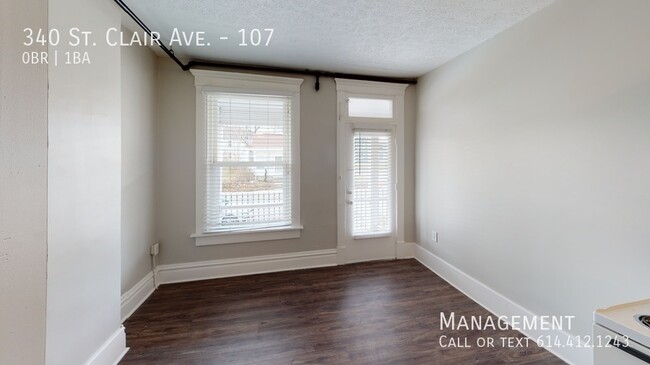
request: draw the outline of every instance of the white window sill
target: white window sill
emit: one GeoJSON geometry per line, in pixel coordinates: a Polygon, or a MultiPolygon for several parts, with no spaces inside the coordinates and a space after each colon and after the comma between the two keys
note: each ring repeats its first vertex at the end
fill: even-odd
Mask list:
{"type": "Polygon", "coordinates": [[[214,233],[192,234],[191,237],[195,239],[196,246],[202,246],[226,244],[247,242],[268,241],[272,240],[293,239],[300,238],[303,227],[301,226],[287,226],[283,227],[278,227],[253,230],[231,231],[214,233]]]}
{"type": "Polygon", "coordinates": [[[356,240],[370,239],[377,238],[382,238],[389,237],[393,236],[393,233],[376,233],[378,234],[373,234],[357,235],[353,236],[353,239],[356,240]]]}

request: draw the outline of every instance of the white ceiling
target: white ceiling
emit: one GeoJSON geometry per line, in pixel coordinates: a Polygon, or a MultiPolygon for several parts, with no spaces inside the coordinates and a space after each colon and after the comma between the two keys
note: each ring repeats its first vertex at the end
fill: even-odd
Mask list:
{"type": "Polygon", "coordinates": [[[210,47],[174,47],[175,54],[190,58],[250,64],[385,76],[418,77],[472,48],[550,4],[553,0],[331,0],[195,0],[189,1],[167,0],[126,0],[127,5],[153,30],[160,32],[167,44],[174,27],[181,31],[204,31],[210,47]],[[238,29],[273,28],[274,33],[268,47],[241,47],[238,29]],[[229,40],[218,40],[226,36],[229,40]]]}

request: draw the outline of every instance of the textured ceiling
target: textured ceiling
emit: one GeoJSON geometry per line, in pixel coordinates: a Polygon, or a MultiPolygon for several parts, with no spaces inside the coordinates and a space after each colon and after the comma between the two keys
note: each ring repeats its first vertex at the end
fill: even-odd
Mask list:
{"type": "Polygon", "coordinates": [[[349,0],[195,0],[188,1],[167,0],[125,0],[127,4],[151,29],[160,33],[164,41],[169,42],[172,30],[176,28],[180,31],[204,31],[210,46],[173,46],[177,55],[191,58],[240,63],[388,76],[414,77],[422,75],[479,44],[553,2],[553,0],[349,0]],[[238,45],[241,39],[238,30],[273,28],[274,32],[269,46],[243,47],[238,45]]]}

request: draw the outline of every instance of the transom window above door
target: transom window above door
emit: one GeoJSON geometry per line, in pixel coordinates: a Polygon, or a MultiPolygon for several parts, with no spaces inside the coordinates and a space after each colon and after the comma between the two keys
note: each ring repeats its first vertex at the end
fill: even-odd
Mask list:
{"type": "Polygon", "coordinates": [[[355,118],[372,118],[393,119],[393,100],[389,99],[368,98],[354,97],[350,97],[348,100],[348,116],[355,118]]]}

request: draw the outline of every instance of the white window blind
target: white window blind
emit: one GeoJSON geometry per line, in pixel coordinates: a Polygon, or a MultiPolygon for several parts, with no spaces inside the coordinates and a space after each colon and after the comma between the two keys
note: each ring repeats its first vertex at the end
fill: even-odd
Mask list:
{"type": "Polygon", "coordinates": [[[205,181],[205,210],[203,226],[204,233],[288,226],[292,224],[292,158],[291,154],[292,96],[287,96],[213,92],[204,92],[206,112],[205,181]]]}
{"type": "Polygon", "coordinates": [[[353,129],[353,136],[353,228],[353,236],[378,235],[393,233],[393,213],[394,209],[393,202],[394,189],[393,164],[393,143],[392,130],[379,130],[353,129]]]}

